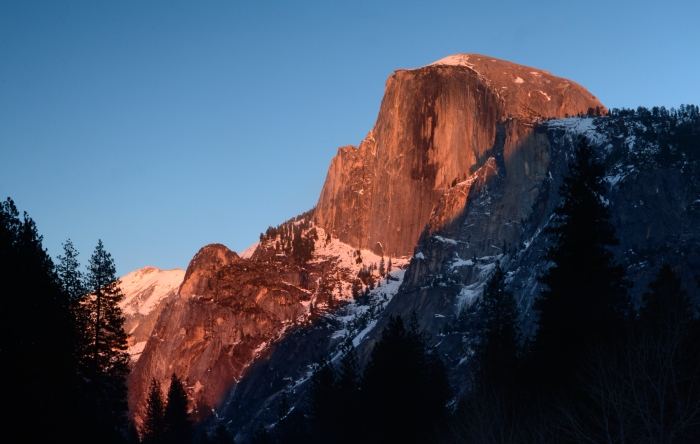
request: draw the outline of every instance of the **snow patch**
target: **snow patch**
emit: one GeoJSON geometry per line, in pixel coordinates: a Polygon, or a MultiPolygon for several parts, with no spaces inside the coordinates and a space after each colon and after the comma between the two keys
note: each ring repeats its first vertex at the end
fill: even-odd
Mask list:
{"type": "Polygon", "coordinates": [[[453,270],[460,267],[467,266],[473,266],[474,262],[470,259],[466,260],[460,259],[457,255],[450,265],[450,269],[453,270]]]}
{"type": "Polygon", "coordinates": [[[433,238],[441,242],[450,244],[455,245],[457,245],[457,241],[453,239],[445,238],[442,237],[438,235],[434,235],[433,238]]]}
{"type": "Polygon", "coordinates": [[[183,280],[185,275],[185,270],[179,269],[165,270],[161,270],[155,267],[145,267],[128,274],[120,279],[120,287],[125,297],[119,304],[124,314],[133,316],[137,314],[147,316],[160,301],[170,295],[173,291],[177,291],[183,280]]]}
{"type": "Polygon", "coordinates": [[[469,63],[469,56],[465,54],[454,54],[441,59],[426,66],[440,65],[457,66],[463,66],[473,68],[473,64],[469,63]]]}
{"type": "Polygon", "coordinates": [[[249,259],[253,254],[257,248],[260,243],[261,242],[255,242],[255,243],[244,250],[239,254],[240,257],[245,259],[249,259]]]}
{"type": "Polygon", "coordinates": [[[135,362],[138,358],[142,353],[146,345],[147,341],[142,341],[144,342],[139,342],[128,348],[127,352],[135,362]]]}

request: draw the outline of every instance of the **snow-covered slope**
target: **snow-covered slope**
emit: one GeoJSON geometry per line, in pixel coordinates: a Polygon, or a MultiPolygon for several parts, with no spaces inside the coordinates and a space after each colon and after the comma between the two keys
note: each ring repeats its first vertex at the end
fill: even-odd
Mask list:
{"type": "Polygon", "coordinates": [[[148,266],[132,272],[121,278],[121,289],[125,296],[120,305],[126,319],[124,328],[128,335],[129,352],[134,362],[138,359],[157,319],[165,304],[169,299],[175,297],[184,278],[185,271],[180,269],[162,270],[155,267],[148,266]]]}

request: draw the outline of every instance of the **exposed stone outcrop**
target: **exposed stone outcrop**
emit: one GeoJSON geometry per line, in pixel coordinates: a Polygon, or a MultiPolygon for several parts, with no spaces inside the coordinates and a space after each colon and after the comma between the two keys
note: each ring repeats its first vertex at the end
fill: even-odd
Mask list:
{"type": "MultiPolygon", "coordinates": [[[[331,306],[334,298],[351,298],[350,283],[360,266],[351,255],[353,250],[337,241],[327,242],[324,235],[316,241],[315,259],[304,264],[286,252],[278,252],[275,239],[262,242],[251,259],[243,259],[221,244],[206,245],[196,254],[189,265],[178,293],[163,310],[128,381],[130,411],[138,425],[142,419],[146,393],[151,379],[156,378],[166,388],[172,372],[185,378],[195,419],[204,418],[226,406],[227,397],[247,367],[272,343],[304,323],[313,315],[311,307],[331,306]]],[[[311,228],[308,232],[315,233],[317,229],[311,228]]],[[[309,350],[310,355],[318,350],[309,350]]]]}
{"type": "MultiPolygon", "coordinates": [[[[129,379],[129,406],[139,423],[144,406],[145,392],[152,377],[166,385],[172,372],[185,377],[194,405],[209,409],[218,407],[226,393],[255,356],[255,349],[275,334],[285,323],[293,320],[306,310],[303,303],[309,299],[308,293],[284,281],[285,274],[298,275],[300,271],[292,262],[272,266],[268,263],[256,263],[240,259],[237,254],[220,244],[207,245],[197,253],[189,265],[178,296],[164,309],[142,354],[129,379]]],[[[209,415],[210,411],[200,413],[209,415]]]]}
{"type": "MultiPolygon", "coordinates": [[[[452,183],[465,181],[498,149],[504,149],[506,165],[509,169],[519,169],[520,184],[513,175],[512,187],[538,181],[546,166],[545,152],[530,145],[539,143],[533,140],[530,122],[535,118],[558,118],[587,112],[589,108],[607,110],[598,100],[580,85],[544,71],[484,56],[471,54],[452,56],[422,68],[396,71],[389,77],[375,127],[358,147],[342,147],[332,161],[316,209],[316,222],[344,242],[359,248],[381,248],[385,255],[399,256],[411,254],[435,206],[452,183]]],[[[517,203],[523,213],[532,199],[517,203]]]]}

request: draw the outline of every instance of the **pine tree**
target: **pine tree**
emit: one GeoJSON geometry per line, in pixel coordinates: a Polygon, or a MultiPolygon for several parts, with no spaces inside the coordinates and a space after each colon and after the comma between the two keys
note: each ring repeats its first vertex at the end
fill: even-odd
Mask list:
{"type": "Polygon", "coordinates": [[[339,392],[343,398],[348,398],[352,394],[357,392],[359,388],[360,376],[360,369],[353,345],[351,343],[346,346],[346,350],[343,354],[340,364],[340,369],[337,383],[339,392]]]}
{"type": "Polygon", "coordinates": [[[145,417],[141,433],[141,439],[144,444],[165,444],[165,439],[166,425],[164,416],[165,412],[165,408],[160,383],[153,377],[150,386],[147,400],[145,417]]]}
{"type": "Polygon", "coordinates": [[[479,333],[482,342],[476,347],[474,360],[480,367],[477,374],[480,381],[491,385],[506,385],[510,384],[515,373],[519,353],[520,331],[518,320],[519,311],[513,293],[505,289],[505,276],[498,262],[495,269],[487,283],[480,304],[483,313],[484,321],[479,333]]]}
{"type": "Polygon", "coordinates": [[[167,403],[164,410],[165,440],[168,444],[187,444],[191,443],[193,434],[193,426],[188,413],[188,404],[186,391],[181,380],[173,373],[171,377],[171,382],[167,396],[167,403]]]}
{"type": "Polygon", "coordinates": [[[378,272],[379,272],[380,277],[383,277],[386,273],[386,271],[384,257],[382,257],[380,261],[379,268],[378,272]]]}
{"type": "MultiPolygon", "coordinates": [[[[325,421],[329,422],[324,426],[333,431],[332,441],[339,444],[353,444],[362,441],[359,427],[348,426],[348,418],[354,418],[362,409],[360,397],[360,367],[352,343],[344,344],[344,350],[333,389],[334,394],[329,395],[333,397],[330,415],[326,415],[325,421]]],[[[329,439],[327,433],[325,437],[314,436],[317,442],[329,439]]]]}
{"type": "Polygon", "coordinates": [[[69,238],[64,244],[62,244],[64,252],[63,256],[58,255],[59,263],[56,268],[63,287],[63,291],[69,296],[70,300],[77,303],[78,299],[86,293],[83,274],[80,270],[80,265],[77,258],[79,254],[77,250],[73,246],[72,242],[69,238]]]}
{"type": "Polygon", "coordinates": [[[578,367],[581,358],[593,343],[602,341],[620,328],[626,307],[626,285],[623,268],[615,263],[610,247],[618,244],[614,228],[609,221],[611,214],[604,197],[604,166],[596,159],[595,154],[583,137],[574,152],[574,160],[569,166],[569,172],[559,190],[563,201],[554,211],[552,226],[548,229],[552,241],[545,258],[554,264],[539,278],[544,287],[535,308],[539,311],[539,326],[533,345],[536,371],[545,382],[556,383],[569,379],[572,371],[578,367]]]}
{"type": "Polygon", "coordinates": [[[635,414],[645,426],[646,440],[650,442],[697,442],[700,437],[700,353],[697,346],[700,335],[700,321],[695,316],[695,307],[687,292],[682,289],[682,280],[667,263],[660,267],[654,281],[650,282],[643,298],[632,347],[627,347],[623,356],[635,356],[627,373],[636,376],[629,379],[625,385],[635,387],[629,403],[637,407],[635,414]]]}
{"type": "Polygon", "coordinates": [[[642,305],[639,315],[639,320],[644,329],[657,335],[662,331],[687,326],[694,316],[694,311],[692,302],[686,291],[682,290],[682,281],[674,272],[669,264],[664,264],[659,270],[654,281],[649,284],[648,291],[642,296],[642,305]]]}
{"type": "Polygon", "coordinates": [[[310,419],[311,430],[315,442],[333,442],[337,441],[337,433],[340,425],[336,413],[337,413],[336,404],[338,400],[338,393],[336,383],[336,373],[330,361],[324,359],[320,361],[316,370],[311,377],[310,386],[308,390],[308,408],[310,419]]]}
{"type": "Polygon", "coordinates": [[[419,333],[417,321],[412,321],[411,328],[406,329],[400,316],[391,317],[379,341],[372,350],[370,360],[366,366],[361,384],[362,405],[367,409],[367,419],[362,442],[425,442],[433,429],[447,415],[446,404],[450,394],[444,368],[438,356],[427,345],[424,337],[419,333]]]}
{"type": "Polygon", "coordinates": [[[13,201],[9,198],[0,204],[0,286],[2,293],[0,300],[0,374],[9,387],[2,396],[4,407],[0,426],[12,442],[76,442],[82,426],[77,396],[79,389],[75,371],[73,323],[69,305],[69,296],[65,291],[51,259],[42,245],[42,239],[33,220],[25,213],[21,219],[13,201]]]}
{"type": "Polygon", "coordinates": [[[306,421],[300,409],[292,408],[289,404],[286,394],[283,394],[282,398],[278,407],[277,416],[277,420],[274,431],[274,436],[279,444],[299,444],[308,442],[308,434],[306,421]]]}
{"type": "Polygon", "coordinates": [[[82,376],[87,382],[88,409],[93,416],[90,422],[95,439],[105,442],[119,441],[125,423],[127,407],[125,379],[129,372],[130,359],[127,350],[126,334],[123,330],[124,318],[118,304],[123,298],[116,275],[116,269],[110,254],[105,251],[100,240],[89,262],[86,283],[88,293],[80,298],[77,309],[77,320],[82,341],[78,348],[79,369],[82,376]]]}

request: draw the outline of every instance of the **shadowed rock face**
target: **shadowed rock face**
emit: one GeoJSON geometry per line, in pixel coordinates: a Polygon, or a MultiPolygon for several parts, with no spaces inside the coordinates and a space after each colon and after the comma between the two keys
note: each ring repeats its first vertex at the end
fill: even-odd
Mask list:
{"type": "Polygon", "coordinates": [[[479,55],[455,55],[418,69],[396,71],[390,76],[375,127],[358,147],[341,147],[332,162],[316,209],[316,222],[342,241],[358,248],[369,248],[380,254],[399,256],[411,254],[435,206],[454,180],[461,183],[479,169],[497,148],[499,131],[501,131],[501,148],[506,150],[506,164],[518,161],[524,180],[542,181],[534,176],[547,170],[526,162],[518,151],[532,134],[532,125],[526,124],[534,118],[557,118],[586,112],[590,108],[606,108],[582,86],[544,71],[479,55]]]}

